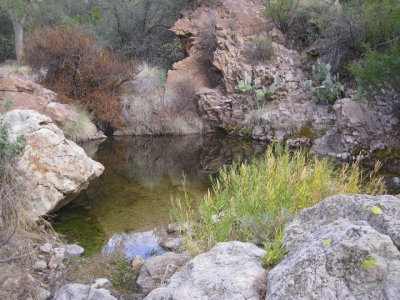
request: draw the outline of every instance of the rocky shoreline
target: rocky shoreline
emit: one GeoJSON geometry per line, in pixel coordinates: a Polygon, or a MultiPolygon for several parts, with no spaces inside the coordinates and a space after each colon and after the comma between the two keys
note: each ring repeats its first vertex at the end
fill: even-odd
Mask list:
{"type": "MultiPolygon", "coordinates": [[[[190,259],[188,253],[173,247],[177,253],[169,252],[143,260],[138,257],[131,262],[138,274],[136,282],[137,293],[127,297],[109,290],[113,288],[106,279],[98,279],[91,285],[69,284],[60,289],[55,295],[54,299],[80,299],[83,295],[90,294],[89,299],[181,299],[262,299],[343,299],[396,299],[400,293],[400,199],[393,196],[339,195],[331,197],[312,207],[299,212],[288,223],[284,234],[283,245],[288,251],[276,266],[269,270],[264,269],[260,261],[267,252],[253,244],[234,241],[216,244],[211,250],[190,259]]],[[[172,236],[163,242],[164,246],[177,238],[172,236]]],[[[173,225],[169,232],[179,231],[179,226],[173,225]]]]}

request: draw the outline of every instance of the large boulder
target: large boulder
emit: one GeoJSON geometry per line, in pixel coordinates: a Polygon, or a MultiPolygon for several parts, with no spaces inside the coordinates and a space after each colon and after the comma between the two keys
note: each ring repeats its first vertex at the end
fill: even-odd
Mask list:
{"type": "Polygon", "coordinates": [[[79,284],[73,283],[75,284],[70,284],[66,285],[57,291],[53,299],[54,300],[117,300],[117,298],[113,297],[108,290],[102,289],[97,289],[87,285],[79,284]]]}
{"type": "Polygon", "coordinates": [[[23,181],[27,182],[30,188],[30,198],[36,214],[38,216],[50,213],[67,204],[77,194],[82,190],[86,188],[91,180],[101,175],[105,168],[99,163],[89,158],[86,154],[84,150],[75,143],[66,139],[62,131],[54,124],[50,118],[32,110],[14,110],[4,115],[4,121],[10,125],[10,139],[14,140],[21,135],[25,137],[26,143],[24,150],[20,155],[17,164],[17,169],[20,173],[23,181]]]}
{"type": "Polygon", "coordinates": [[[343,195],[331,197],[315,206],[300,212],[287,225],[282,246],[287,248],[288,252],[279,264],[269,272],[267,284],[266,299],[397,299],[400,294],[400,253],[397,248],[400,244],[400,199],[392,196],[343,195]]]}
{"type": "Polygon", "coordinates": [[[260,299],[263,288],[262,283],[265,279],[266,273],[259,260],[264,256],[266,252],[252,244],[239,242],[226,242],[224,243],[219,243],[211,250],[196,257],[187,263],[182,270],[174,274],[165,285],[152,291],[145,299],[150,300],[156,300],[167,299],[171,300],[192,299],[213,299],[230,300],[241,299],[256,300],[260,299]]]}
{"type": "Polygon", "coordinates": [[[168,252],[161,255],[152,257],[145,260],[140,270],[139,275],[137,279],[137,284],[141,289],[144,294],[148,293],[159,285],[167,280],[183,265],[189,260],[189,256],[187,253],[179,254],[171,252],[168,252]]]}

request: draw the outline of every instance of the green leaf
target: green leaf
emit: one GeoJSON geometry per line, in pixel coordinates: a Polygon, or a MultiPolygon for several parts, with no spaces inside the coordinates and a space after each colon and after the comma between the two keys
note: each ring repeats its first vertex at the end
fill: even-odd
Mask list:
{"type": "Polygon", "coordinates": [[[261,100],[260,101],[265,99],[266,93],[264,93],[264,91],[260,89],[258,91],[257,89],[255,93],[257,100],[261,100]]]}

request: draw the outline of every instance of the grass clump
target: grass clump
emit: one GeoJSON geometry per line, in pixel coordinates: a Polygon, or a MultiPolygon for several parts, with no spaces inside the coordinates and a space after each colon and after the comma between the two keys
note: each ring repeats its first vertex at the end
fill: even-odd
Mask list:
{"type": "Polygon", "coordinates": [[[97,132],[97,128],[93,123],[89,114],[84,110],[77,107],[71,107],[76,114],[74,118],[63,123],[61,127],[66,137],[76,142],[82,142],[87,141],[96,136],[97,132]]]}
{"type": "Polygon", "coordinates": [[[268,37],[264,35],[261,35],[257,36],[253,36],[251,37],[247,47],[247,53],[250,59],[251,59],[258,62],[265,62],[269,60],[274,54],[274,49],[272,44],[272,40],[268,37]]]}
{"type": "Polygon", "coordinates": [[[209,250],[218,242],[236,240],[255,243],[260,246],[264,245],[272,256],[266,259],[265,265],[273,265],[286,250],[278,248],[284,230],[285,224],[289,218],[302,209],[312,206],[332,195],[348,193],[367,193],[373,195],[383,193],[384,187],[381,178],[371,177],[369,183],[364,183],[359,167],[355,164],[338,167],[326,158],[309,157],[305,150],[298,150],[294,153],[290,152],[288,147],[283,148],[277,144],[268,147],[264,157],[260,159],[255,159],[249,163],[235,164],[231,167],[223,169],[213,183],[212,192],[208,193],[199,205],[195,205],[187,195],[184,199],[175,199],[173,214],[180,223],[188,222],[189,230],[184,235],[186,247],[194,255],[209,250]]]}

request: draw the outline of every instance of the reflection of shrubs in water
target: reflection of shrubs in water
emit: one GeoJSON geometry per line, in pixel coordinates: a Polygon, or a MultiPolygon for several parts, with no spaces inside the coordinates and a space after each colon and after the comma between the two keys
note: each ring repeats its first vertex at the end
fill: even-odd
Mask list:
{"type": "Polygon", "coordinates": [[[127,131],[136,135],[157,135],[164,134],[179,135],[196,132],[201,132],[203,129],[203,121],[196,112],[195,95],[196,97],[194,83],[188,78],[178,78],[172,81],[170,88],[166,90],[164,89],[165,77],[165,72],[159,69],[143,64],[139,73],[135,78],[134,83],[134,93],[124,96],[122,102],[122,114],[127,121],[127,131]]]}

